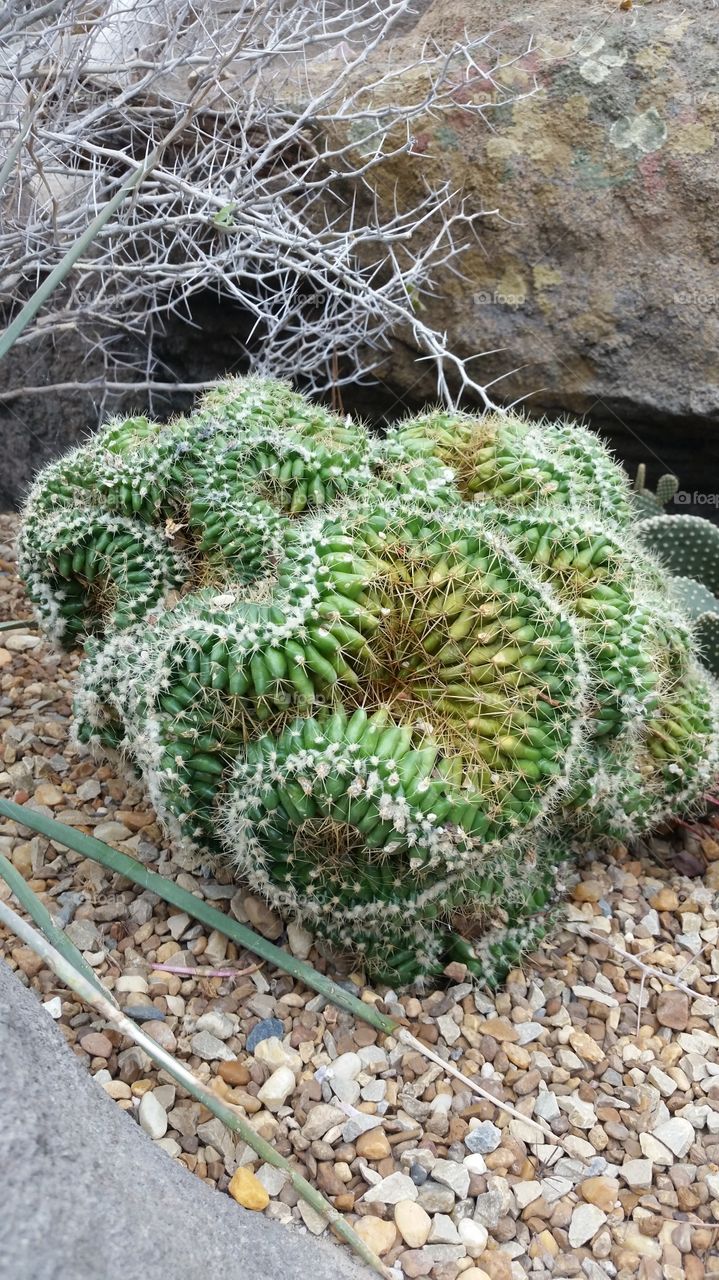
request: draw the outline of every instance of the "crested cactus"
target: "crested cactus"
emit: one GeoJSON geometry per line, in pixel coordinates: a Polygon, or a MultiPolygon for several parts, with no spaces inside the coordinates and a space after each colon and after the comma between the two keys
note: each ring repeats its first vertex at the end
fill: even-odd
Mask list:
{"type": "Polygon", "coordinates": [[[329,945],[360,955],[368,971],[395,983],[439,975],[449,959],[460,959],[476,979],[494,984],[549,927],[571,843],[605,834],[627,838],[698,799],[717,767],[717,701],[712,681],[697,664],[691,629],[667,592],[661,568],[632,541],[628,483],[591,433],[562,424],[531,424],[513,415],[430,414],[401,424],[380,441],[277,384],[253,378],[223,384],[203,400],[196,415],[161,427],[142,418],[110,423],[94,440],[42,474],[30,498],[22,538],[21,563],[28,589],[48,630],[64,643],[85,645],[75,704],[77,737],[131,762],[141,772],[159,817],[189,864],[220,858],[287,917],[303,921],[329,945]]]}

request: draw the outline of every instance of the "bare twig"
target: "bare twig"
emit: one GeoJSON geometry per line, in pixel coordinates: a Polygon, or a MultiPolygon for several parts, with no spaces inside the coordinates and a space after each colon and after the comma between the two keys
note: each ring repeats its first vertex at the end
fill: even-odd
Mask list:
{"type": "Polygon", "coordinates": [[[470,1090],[479,1096],[491,1102],[493,1106],[516,1119],[537,1129],[543,1140],[561,1147],[564,1145],[561,1138],[554,1134],[547,1122],[524,1115],[509,1104],[499,1099],[489,1091],[485,1089],[474,1080],[460,1072],[451,1062],[445,1060],[404,1028],[400,1028],[396,1034],[398,1040],[438,1065],[448,1074],[459,1080],[470,1090]]]}
{"type": "MultiPolygon", "coordinates": [[[[159,394],[174,387],[157,353],[158,341],[172,316],[190,320],[197,295],[213,293],[235,307],[244,319],[237,359],[260,373],[299,379],[312,391],[339,394],[343,383],[367,380],[382,362],[393,334],[402,333],[435,368],[438,395],[450,403],[466,390],[491,407],[489,390],[423,316],[422,299],[448,271],[453,273],[486,210],[465,207],[458,192],[423,180],[425,161],[415,150],[416,133],[436,127],[443,116],[480,124],[524,95],[508,90],[502,76],[509,66],[488,37],[465,36],[445,47],[430,45],[404,60],[390,38],[399,19],[413,11],[411,0],[343,0],[331,7],[322,0],[237,0],[230,13],[220,6],[198,7],[189,0],[132,0],[126,5],[69,0],[14,16],[10,5],[0,15],[7,28],[0,54],[0,128],[16,133],[7,159],[0,238],[0,301],[11,316],[41,283],[46,301],[19,340],[27,345],[73,332],[102,363],[100,394],[122,390],[159,394]],[[51,299],[47,281],[126,175],[139,175],[145,156],[155,156],[152,171],[94,232],[51,299]],[[393,191],[387,178],[399,158],[416,179],[393,191]]],[[[56,390],[28,385],[3,397],[56,390]]]]}
{"type": "MultiPolygon", "coordinates": [[[[670,985],[696,999],[710,999],[719,1005],[719,1001],[714,997],[698,991],[680,981],[673,975],[646,964],[641,958],[627,951],[614,942],[611,937],[596,934],[588,930],[581,930],[583,936],[605,945],[639,969],[647,977],[652,977],[670,985]]],[[[719,981],[719,975],[709,980],[715,982],[719,981]]]]}
{"type": "Polygon", "coordinates": [[[163,963],[152,963],[152,969],[190,977],[206,977],[235,978],[247,975],[259,970],[264,966],[260,964],[253,964],[245,968],[240,969],[224,968],[215,968],[208,966],[198,966],[194,968],[187,966],[175,965],[163,963]]]}

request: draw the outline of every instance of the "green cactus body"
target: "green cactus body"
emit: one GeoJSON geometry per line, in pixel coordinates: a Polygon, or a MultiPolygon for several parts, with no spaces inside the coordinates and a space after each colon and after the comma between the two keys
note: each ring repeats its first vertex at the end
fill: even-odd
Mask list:
{"type": "MultiPolygon", "coordinates": [[[[698,802],[719,767],[717,687],[698,659],[697,639],[714,597],[712,584],[689,583],[672,595],[662,565],[665,524],[676,538],[678,519],[643,522],[652,549],[642,552],[629,527],[629,485],[592,434],[566,424],[533,423],[511,414],[431,413],[396,427],[381,441],[269,379],[234,379],[205,396],[196,414],[161,427],[143,417],[111,422],[89,443],[44,471],[29,497],[21,543],[21,571],[45,628],[59,641],[85,647],[74,699],[77,738],[136,769],[184,864],[227,863],[285,916],[304,922],[330,946],[357,955],[371,975],[396,983],[437,978],[450,960],[460,960],[474,979],[494,986],[552,926],[569,849],[607,835],[627,839],[698,802]]],[[[684,576],[696,577],[697,536],[691,531],[684,566],[684,576]]]]}
{"type": "Polygon", "coordinates": [[[437,459],[454,470],[459,493],[464,499],[477,500],[484,496],[511,507],[547,504],[554,508],[570,507],[605,518],[624,527],[630,524],[629,483],[597,436],[571,423],[534,422],[510,413],[494,413],[482,417],[439,410],[401,424],[389,433],[387,447],[396,458],[437,459]]]}

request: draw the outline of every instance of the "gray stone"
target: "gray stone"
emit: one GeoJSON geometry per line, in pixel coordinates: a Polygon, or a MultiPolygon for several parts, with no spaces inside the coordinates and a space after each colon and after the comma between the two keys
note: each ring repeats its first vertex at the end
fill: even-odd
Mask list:
{"type": "MultiPolygon", "coordinates": [[[[379,1115],[371,1115],[361,1112],[357,1112],[349,1118],[344,1125],[342,1133],[343,1141],[348,1143],[353,1142],[363,1133],[382,1124],[382,1117],[379,1115]]],[[[344,1113],[340,1113],[340,1114],[344,1120],[344,1113]]]]}
{"type": "Polygon", "coordinates": [[[474,1218],[490,1231],[496,1227],[504,1212],[504,1198],[498,1190],[490,1190],[477,1197],[474,1218]]]}
{"type": "Polygon", "coordinates": [[[424,1184],[419,1187],[417,1201],[422,1208],[429,1213],[451,1213],[455,1203],[455,1196],[452,1189],[429,1178],[424,1184]]]}
{"type": "Polygon", "coordinates": [[[587,1243],[607,1221],[607,1214],[593,1204],[582,1203],[577,1205],[573,1211],[568,1233],[569,1244],[573,1248],[577,1248],[587,1243]]]}
{"type": "Polygon", "coordinates": [[[237,1028],[237,1017],[233,1017],[219,1009],[212,1009],[203,1014],[197,1021],[196,1032],[206,1031],[215,1037],[223,1041],[229,1039],[235,1032],[237,1028]]]}
{"type": "Polygon", "coordinates": [[[310,1110],[302,1130],[303,1136],[311,1141],[321,1139],[331,1128],[343,1123],[346,1119],[345,1113],[334,1106],[324,1103],[319,1103],[310,1110]]]}
{"type": "Polygon", "coordinates": [[[236,1059],[236,1055],[220,1040],[214,1035],[207,1031],[201,1031],[192,1036],[191,1042],[192,1051],[204,1060],[209,1061],[222,1060],[231,1061],[236,1059]]]}
{"type": "Polygon", "coordinates": [[[447,1214],[438,1213],[433,1216],[427,1243],[432,1244],[460,1244],[460,1239],[458,1230],[451,1218],[447,1214]]]}
{"type": "Polygon", "coordinates": [[[460,1199],[464,1198],[467,1194],[470,1182],[470,1171],[461,1163],[443,1159],[438,1159],[432,1169],[432,1176],[434,1180],[451,1188],[455,1195],[460,1199]]]}
{"type": "Polygon", "coordinates": [[[693,1128],[689,1121],[680,1117],[675,1117],[657,1126],[653,1132],[653,1137],[662,1143],[679,1159],[685,1158],[694,1142],[695,1136],[693,1128]]]}
{"type": "Polygon", "coordinates": [[[69,938],[80,951],[95,951],[101,943],[101,936],[94,922],[86,919],[81,918],[74,920],[66,926],[65,932],[69,938]]]}
{"type": "Polygon", "coordinates": [[[424,1248],[422,1252],[427,1254],[432,1259],[433,1263],[438,1265],[442,1263],[455,1263],[461,1261],[466,1255],[467,1251],[463,1244],[456,1245],[450,1244],[427,1244],[424,1248]]]}
{"type": "Polygon", "coordinates": [[[0,1215],[0,1275],[8,1280],[105,1280],[123,1280],[139,1272],[131,1258],[141,1259],[142,1280],[196,1280],[199,1275],[230,1277],[248,1273],[255,1280],[307,1280],[366,1280],[367,1272],[339,1248],[284,1229],[264,1215],[252,1213],[200,1182],[159,1149],[89,1076],[33,993],[24,988],[0,961],[0,1131],[3,1135],[2,1208],[0,1215]]]}
{"type": "Polygon", "coordinates": [[[502,1137],[501,1130],[489,1120],[482,1122],[474,1128],[469,1131],[464,1140],[466,1148],[472,1153],[489,1154],[499,1147],[502,1137]]]}
{"type": "Polygon", "coordinates": [[[256,1176],[271,1196],[277,1196],[281,1191],[287,1182],[288,1176],[287,1172],[265,1162],[256,1172],[256,1176]]]}
{"type": "Polygon", "coordinates": [[[370,1188],[364,1195],[364,1203],[396,1204],[403,1200],[417,1200],[419,1192],[416,1186],[409,1176],[397,1171],[370,1188]]]}

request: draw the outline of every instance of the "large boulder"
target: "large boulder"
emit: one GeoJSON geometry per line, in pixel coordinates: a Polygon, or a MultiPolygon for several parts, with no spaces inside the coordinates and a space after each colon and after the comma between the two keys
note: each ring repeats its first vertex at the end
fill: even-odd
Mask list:
{"type": "MultiPolygon", "coordinates": [[[[462,275],[438,267],[432,292],[416,300],[424,322],[447,335],[449,347],[470,361],[469,370],[501,402],[523,401],[529,410],[583,414],[612,440],[628,463],[654,459],[654,471],[676,469],[686,489],[706,489],[706,474],[719,463],[719,445],[707,431],[719,421],[719,292],[715,222],[719,191],[719,27],[715,0],[696,0],[690,8],[625,0],[540,0],[525,13],[507,16],[506,0],[419,0],[360,72],[369,115],[385,94],[415,102],[427,75],[419,65],[423,55],[492,33],[472,68],[458,51],[451,69],[457,80],[456,109],[432,114],[414,128],[412,148],[366,175],[385,209],[425,199],[428,182],[464,193],[470,211],[495,211],[477,221],[477,237],[461,258],[462,275]],[[398,88],[396,77],[382,80],[388,66],[411,66],[398,88]]],[[[0,433],[6,446],[4,474],[0,474],[0,507],[20,501],[36,467],[95,426],[101,410],[143,410],[148,398],[141,390],[119,396],[77,391],[3,399],[3,393],[20,387],[86,381],[102,373],[99,357],[65,333],[56,344],[19,346],[0,365],[0,433]]],[[[249,321],[228,302],[194,298],[193,320],[204,333],[173,316],[156,345],[168,380],[194,384],[236,369],[249,321]]],[[[409,332],[395,334],[375,387],[347,391],[346,404],[370,416],[393,417],[436,397],[435,373],[409,332]]],[[[327,49],[299,66],[296,84],[266,68],[266,92],[286,96],[289,110],[312,88],[321,90],[343,50],[327,49]]],[[[362,159],[363,121],[327,123],[322,124],[362,159]]],[[[162,393],[149,408],[160,415],[187,408],[192,395],[162,393]]],[[[416,243],[437,232],[428,222],[416,243]]],[[[347,208],[358,194],[348,182],[347,208]]]]}
{"type": "Polygon", "coordinates": [[[4,1280],[158,1280],[196,1280],[204,1276],[233,1280],[252,1275],[253,1280],[364,1280],[372,1274],[339,1248],[240,1208],[233,1200],[200,1182],[162,1151],[89,1077],[34,994],[25,989],[0,960],[0,1131],[2,1135],[2,1160],[0,1168],[0,1277],[4,1280]]]}
{"type": "MultiPolygon", "coordinates": [[[[461,276],[439,272],[434,296],[423,299],[423,318],[436,329],[446,330],[450,346],[466,357],[490,351],[469,366],[479,382],[498,380],[493,393],[506,401],[528,396],[527,407],[586,414],[620,433],[636,433],[667,462],[682,461],[688,442],[685,429],[696,427],[696,443],[704,444],[706,427],[719,421],[719,287],[716,216],[719,199],[719,28],[715,0],[698,0],[688,8],[658,4],[601,4],[594,0],[543,0],[509,22],[506,0],[430,0],[413,30],[402,36],[394,58],[408,61],[430,42],[494,31],[483,64],[490,67],[499,53],[504,64],[492,82],[470,74],[458,98],[488,103],[484,121],[462,109],[428,123],[414,138],[413,152],[394,160],[392,178],[405,201],[418,197],[426,180],[462,190],[470,208],[498,211],[478,223],[478,242],[463,255],[461,276]]],[[[413,344],[399,342],[390,353],[382,376],[413,403],[434,393],[431,366],[418,364],[413,344]]]]}

